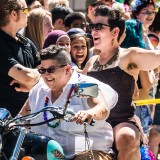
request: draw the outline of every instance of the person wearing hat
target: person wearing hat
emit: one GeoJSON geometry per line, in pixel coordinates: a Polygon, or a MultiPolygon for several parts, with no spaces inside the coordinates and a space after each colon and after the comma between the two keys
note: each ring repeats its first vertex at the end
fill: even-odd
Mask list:
{"type": "Polygon", "coordinates": [[[51,45],[55,45],[60,46],[65,48],[68,53],[70,53],[70,39],[68,35],[65,31],[59,30],[55,30],[51,32],[50,32],[45,40],[43,47],[43,49],[49,47],[51,45]]]}

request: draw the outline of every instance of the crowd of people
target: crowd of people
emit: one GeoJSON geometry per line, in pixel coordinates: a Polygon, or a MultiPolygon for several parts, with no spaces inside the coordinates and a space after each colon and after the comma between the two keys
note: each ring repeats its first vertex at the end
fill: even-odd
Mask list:
{"type": "MultiPolygon", "coordinates": [[[[159,19],[160,11],[160,6],[157,0],[126,0],[122,1],[108,0],[86,0],[86,12],[76,12],[69,6],[69,0],[1,0],[0,3],[0,69],[0,106],[9,110],[13,117],[26,115],[30,112],[33,113],[47,106],[55,106],[64,108],[73,92],[72,89],[72,84],[79,83],[94,83],[98,84],[98,95],[96,98],[84,97],[72,97],[69,108],[76,113],[71,122],[62,121],[54,122],[50,122],[40,126],[31,127],[31,130],[39,134],[51,137],[61,145],[65,154],[65,159],[72,160],[111,160],[115,159],[120,160],[144,160],[140,151],[140,147],[144,145],[158,158],[160,142],[160,122],[159,118],[160,108],[159,104],[148,104],[136,106],[132,101],[139,100],[146,100],[160,97],[160,82],[159,78],[160,54],[160,23],[159,19]],[[86,148],[86,136],[83,125],[86,120],[89,125],[93,118],[97,121],[94,126],[87,126],[87,130],[90,148],[86,148]]],[[[47,111],[32,122],[46,121],[53,116],[47,111]]]]}

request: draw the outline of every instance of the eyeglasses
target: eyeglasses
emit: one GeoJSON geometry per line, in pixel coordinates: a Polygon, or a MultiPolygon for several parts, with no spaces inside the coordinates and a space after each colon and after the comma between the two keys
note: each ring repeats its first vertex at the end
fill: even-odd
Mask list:
{"type": "Polygon", "coordinates": [[[46,72],[49,73],[55,73],[56,69],[62,68],[63,67],[68,65],[62,65],[60,66],[53,66],[46,69],[44,68],[38,69],[38,72],[41,74],[45,74],[46,72]]]}
{"type": "Polygon", "coordinates": [[[110,25],[106,24],[98,23],[96,24],[89,24],[89,26],[88,26],[90,31],[92,31],[95,27],[95,30],[100,30],[104,27],[102,26],[106,26],[110,27],[110,25]]]}
{"type": "Polygon", "coordinates": [[[27,7],[25,8],[24,9],[23,7],[19,9],[22,10],[24,14],[28,14],[29,13],[29,9],[27,7]]]}
{"type": "Polygon", "coordinates": [[[146,11],[144,12],[140,12],[140,14],[149,15],[155,14],[156,12],[155,11],[149,12],[151,11],[146,11]]]}

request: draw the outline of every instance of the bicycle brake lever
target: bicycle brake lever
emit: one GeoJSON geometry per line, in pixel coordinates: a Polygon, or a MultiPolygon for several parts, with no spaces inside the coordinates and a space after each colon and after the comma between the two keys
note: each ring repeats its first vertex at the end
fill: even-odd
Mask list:
{"type": "MultiPolygon", "coordinates": [[[[94,125],[96,121],[97,120],[92,119],[92,120],[89,125],[91,126],[95,126],[94,125]]],[[[88,125],[88,119],[86,119],[84,123],[86,124],[87,123],[88,125]]]]}

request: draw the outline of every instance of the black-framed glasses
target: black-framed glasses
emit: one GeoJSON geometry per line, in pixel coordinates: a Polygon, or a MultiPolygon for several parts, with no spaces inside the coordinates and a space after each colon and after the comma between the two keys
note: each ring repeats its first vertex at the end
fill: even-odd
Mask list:
{"type": "Polygon", "coordinates": [[[110,27],[110,25],[108,24],[97,23],[95,24],[89,24],[89,29],[91,32],[94,28],[96,30],[100,30],[104,27],[102,26],[106,26],[110,27]]]}
{"type": "Polygon", "coordinates": [[[46,72],[49,73],[55,73],[56,69],[62,68],[63,67],[68,65],[66,63],[65,65],[57,66],[52,66],[48,68],[42,68],[38,69],[38,72],[41,74],[45,74],[46,72]]]}

